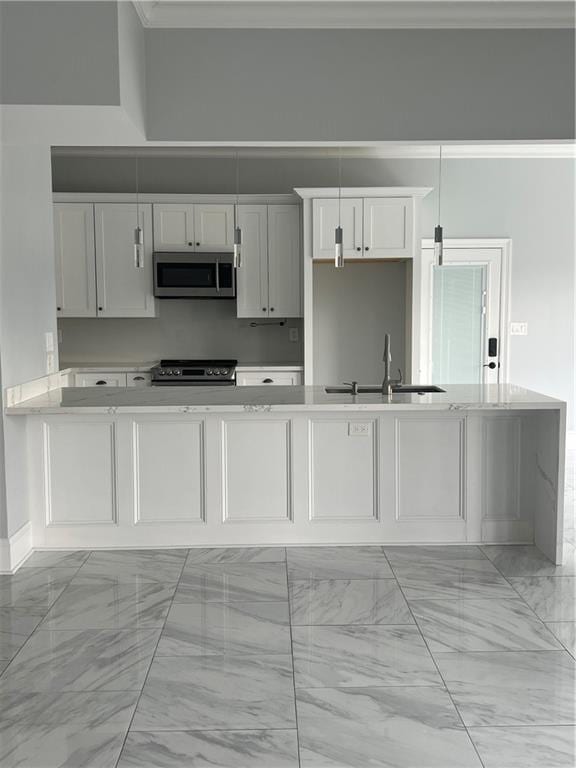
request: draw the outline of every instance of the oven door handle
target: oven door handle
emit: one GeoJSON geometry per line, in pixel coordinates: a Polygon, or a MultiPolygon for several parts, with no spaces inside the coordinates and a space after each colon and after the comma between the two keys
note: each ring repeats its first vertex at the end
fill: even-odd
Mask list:
{"type": "Polygon", "coordinates": [[[220,275],[219,271],[220,267],[220,263],[218,259],[217,258],[215,263],[216,267],[216,291],[220,293],[220,275]]]}

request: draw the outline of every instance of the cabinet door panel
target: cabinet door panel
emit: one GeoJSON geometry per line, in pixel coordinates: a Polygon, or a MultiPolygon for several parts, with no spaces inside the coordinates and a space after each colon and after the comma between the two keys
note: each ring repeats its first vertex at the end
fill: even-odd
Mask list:
{"type": "Polygon", "coordinates": [[[279,521],[291,519],[291,473],[291,455],[290,422],[273,420],[228,421],[223,424],[223,469],[224,521],[251,522],[270,520],[279,521]]]}
{"type": "Polygon", "coordinates": [[[395,426],[396,515],[397,522],[424,521],[451,521],[456,522],[463,521],[465,516],[463,487],[464,457],[464,420],[459,418],[452,419],[443,416],[436,418],[397,418],[395,426]]]}
{"type": "Polygon", "coordinates": [[[44,454],[47,519],[49,524],[67,524],[114,523],[116,519],[115,425],[111,422],[98,421],[82,422],[74,417],[74,421],[61,421],[44,424],[44,454]]]}
{"type": "Polygon", "coordinates": [[[206,250],[218,250],[223,249],[230,250],[233,246],[234,216],[234,205],[206,204],[195,204],[194,209],[194,225],[196,249],[201,251],[206,250]]]}
{"type": "Polygon", "coordinates": [[[132,204],[115,203],[95,205],[96,229],[96,260],[98,315],[102,317],[155,317],[155,304],[153,293],[151,205],[147,204],[140,206],[140,225],[143,229],[144,237],[143,256],[144,268],[136,269],[134,255],[134,229],[136,225],[136,206],[132,204]]]}
{"type": "Polygon", "coordinates": [[[311,486],[310,520],[339,520],[344,521],[375,520],[378,516],[376,422],[370,418],[364,421],[352,420],[333,421],[315,420],[310,422],[311,486]]]}
{"type": "Polygon", "coordinates": [[[237,282],[237,317],[264,317],[268,315],[268,276],[267,235],[268,229],[266,205],[238,205],[238,222],[242,232],[242,265],[237,270],[236,276],[237,282]]]}
{"type": "Polygon", "coordinates": [[[195,250],[194,231],[194,206],[179,204],[155,204],[153,208],[154,218],[154,249],[160,251],[191,251],[195,250]]]}
{"type": "Polygon", "coordinates": [[[159,523],[183,521],[200,522],[204,521],[204,465],[203,426],[201,422],[175,421],[145,421],[134,423],[134,453],[135,521],[141,523],[159,523]]]}
{"type": "Polygon", "coordinates": [[[412,255],[412,208],[413,204],[411,198],[365,198],[364,203],[364,248],[363,253],[365,258],[397,258],[408,257],[412,255]]]}
{"type": "Polygon", "coordinates": [[[96,287],[95,264],[94,223],[94,209],[91,203],[63,203],[54,205],[54,220],[57,308],[58,317],[96,317],[96,287]]]}
{"type": "Polygon", "coordinates": [[[268,279],[269,315],[277,317],[302,317],[301,262],[300,210],[298,205],[268,205],[268,279]]]}
{"type": "Polygon", "coordinates": [[[338,199],[313,199],[313,259],[334,260],[335,250],[335,231],[340,219],[343,232],[343,245],[344,257],[348,259],[362,257],[363,236],[362,231],[362,199],[346,198],[339,203],[338,199]],[[341,205],[341,217],[339,213],[339,205],[341,205]]]}

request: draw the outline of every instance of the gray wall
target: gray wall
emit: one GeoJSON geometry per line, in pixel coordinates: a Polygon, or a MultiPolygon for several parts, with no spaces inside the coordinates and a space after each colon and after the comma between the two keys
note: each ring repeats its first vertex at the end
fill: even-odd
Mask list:
{"type": "Polygon", "coordinates": [[[116,2],[26,2],[0,2],[0,104],[33,104],[116,105],[120,104],[118,49],[118,25],[116,2]]]}
{"type": "Polygon", "coordinates": [[[384,335],[387,331],[392,336],[393,374],[395,378],[397,367],[406,372],[405,355],[406,287],[407,271],[405,263],[358,264],[348,263],[344,270],[335,270],[331,264],[315,264],[314,272],[314,381],[318,383],[338,383],[355,380],[376,385],[383,377],[382,363],[384,335]]]}
{"type": "Polygon", "coordinates": [[[154,140],[257,141],[308,141],[454,140],[571,139],[574,135],[574,32],[568,30],[193,30],[147,29],[148,137],[154,140]]]}
{"type": "MultiPolygon", "coordinates": [[[[443,224],[446,237],[511,237],[513,242],[511,298],[511,319],[528,322],[529,336],[511,338],[511,381],[567,400],[573,405],[575,398],[574,304],[575,298],[574,185],[576,175],[572,160],[471,159],[445,161],[443,188],[443,224]]],[[[152,192],[231,192],[234,184],[234,164],[230,159],[210,160],[153,158],[141,162],[141,177],[144,190],[152,192]]],[[[335,185],[337,176],[335,160],[246,160],[241,162],[242,191],[256,193],[289,192],[293,187],[335,185]]],[[[53,160],[55,190],[61,191],[131,191],[133,183],[133,161],[123,162],[113,159],[58,158],[53,160]]],[[[438,165],[434,160],[355,160],[343,161],[343,180],[345,185],[391,185],[436,186],[438,165]]],[[[423,234],[431,237],[436,221],[437,194],[433,193],[424,200],[423,234]]],[[[143,338],[148,332],[147,320],[140,322],[143,338]]]]}

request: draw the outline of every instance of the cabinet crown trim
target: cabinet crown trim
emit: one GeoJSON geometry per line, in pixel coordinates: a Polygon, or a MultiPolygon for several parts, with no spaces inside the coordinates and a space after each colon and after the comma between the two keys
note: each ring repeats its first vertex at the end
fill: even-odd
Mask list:
{"type": "Polygon", "coordinates": [[[404,197],[423,198],[433,191],[433,187],[343,187],[340,192],[339,187],[329,187],[325,188],[296,188],[295,192],[303,199],[348,197],[349,198],[386,197],[404,197]]]}
{"type": "MultiPolygon", "coordinates": [[[[162,194],[147,193],[138,195],[140,203],[164,204],[168,203],[181,204],[233,204],[237,202],[241,204],[297,204],[301,201],[296,194],[242,194],[237,197],[235,194],[162,194]]],[[[56,192],[53,196],[53,203],[136,203],[135,193],[101,193],[79,192],[72,193],[56,192]]]]}

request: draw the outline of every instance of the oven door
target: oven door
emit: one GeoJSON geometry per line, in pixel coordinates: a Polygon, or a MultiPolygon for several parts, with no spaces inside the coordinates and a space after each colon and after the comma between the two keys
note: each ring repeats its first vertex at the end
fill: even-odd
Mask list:
{"type": "Polygon", "coordinates": [[[235,272],[232,253],[178,253],[156,252],[154,256],[154,296],[161,298],[234,298],[236,294],[235,272]]]}

